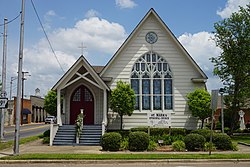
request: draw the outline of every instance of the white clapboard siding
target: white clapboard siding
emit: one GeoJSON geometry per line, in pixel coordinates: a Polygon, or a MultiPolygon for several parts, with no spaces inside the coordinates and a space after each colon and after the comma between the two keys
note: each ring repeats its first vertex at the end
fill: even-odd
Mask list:
{"type": "MultiPolygon", "coordinates": [[[[109,77],[113,78],[111,82],[107,83],[110,88],[113,89],[116,87],[116,81],[122,80],[129,83],[130,81],[130,76],[132,68],[136,60],[141,56],[147,52],[151,50],[151,45],[145,41],[145,36],[147,32],[152,31],[156,32],[158,36],[158,40],[153,46],[153,51],[157,53],[161,56],[167,61],[170,66],[171,70],[173,74],[173,95],[174,103],[172,118],[172,127],[177,127],[182,128],[193,129],[197,127],[197,119],[193,118],[188,110],[186,102],[186,97],[188,93],[194,90],[199,87],[205,87],[205,84],[201,83],[198,84],[191,81],[192,78],[202,78],[201,74],[183,51],[179,47],[176,43],[171,36],[153,14],[148,16],[148,17],[133,34],[128,43],[120,50],[118,55],[116,55],[115,59],[109,65],[101,77],[109,77]]],[[[131,117],[125,116],[123,120],[125,130],[126,129],[142,126],[147,126],[147,113],[142,111],[143,112],[135,112],[131,117]]],[[[109,124],[108,129],[120,129],[120,118],[115,113],[109,112],[109,124]]],[[[168,110],[163,112],[169,112],[168,110]]]]}

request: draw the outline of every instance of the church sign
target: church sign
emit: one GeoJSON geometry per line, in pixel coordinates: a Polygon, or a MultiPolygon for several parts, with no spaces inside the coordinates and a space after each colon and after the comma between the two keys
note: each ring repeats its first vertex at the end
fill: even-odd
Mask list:
{"type": "Polygon", "coordinates": [[[171,126],[171,113],[148,113],[148,126],[153,127],[167,127],[171,126]]]}

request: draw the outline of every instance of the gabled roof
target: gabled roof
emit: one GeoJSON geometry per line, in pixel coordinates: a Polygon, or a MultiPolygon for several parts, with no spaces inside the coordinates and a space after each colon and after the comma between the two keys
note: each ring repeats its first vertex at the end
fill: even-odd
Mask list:
{"type": "Polygon", "coordinates": [[[80,56],[79,58],[70,68],[60,79],[52,88],[52,90],[56,90],[65,86],[72,78],[81,67],[84,67],[91,75],[97,84],[104,89],[109,90],[109,88],[100,77],[95,70],[84,57],[85,56],[80,56]],[[76,69],[77,68],[79,69],[76,69]]]}
{"type": "Polygon", "coordinates": [[[97,74],[101,74],[99,73],[103,70],[104,66],[92,66],[94,70],[95,70],[97,74]]]}
{"type": "Polygon", "coordinates": [[[208,79],[208,78],[201,68],[198,65],[186,50],[174,35],[168,27],[159,16],[152,7],[136,27],[132,32],[121,46],[116,52],[110,60],[103,69],[100,74],[101,77],[104,73],[105,73],[109,66],[113,63],[116,58],[120,53],[126,46],[131,40],[134,35],[140,28],[147,19],[152,15],[154,15],[159,23],[163,26],[166,31],[170,36],[175,43],[188,59],[194,67],[195,67],[202,77],[202,79],[208,79]]]}

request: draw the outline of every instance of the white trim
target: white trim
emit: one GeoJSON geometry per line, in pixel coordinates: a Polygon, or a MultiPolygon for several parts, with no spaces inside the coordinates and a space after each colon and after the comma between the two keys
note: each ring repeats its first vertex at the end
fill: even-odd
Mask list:
{"type": "Polygon", "coordinates": [[[68,120],[67,120],[70,124],[70,117],[71,109],[70,111],[71,107],[71,98],[74,92],[78,87],[83,86],[87,88],[88,88],[88,89],[91,93],[93,97],[94,101],[94,125],[96,121],[96,116],[97,112],[96,109],[97,101],[96,94],[95,94],[90,86],[83,83],[81,83],[77,84],[74,88],[70,89],[70,92],[68,93],[69,95],[68,102],[69,106],[68,104],[69,108],[68,106],[69,111],[68,114],[68,120]]]}
{"type": "Polygon", "coordinates": [[[104,89],[102,87],[91,80],[84,76],[87,76],[85,74],[83,75],[77,72],[75,73],[81,78],[89,82],[97,87],[101,89],[104,89]]]}
{"type": "Polygon", "coordinates": [[[90,82],[96,84],[94,85],[102,89],[110,90],[109,88],[100,77],[94,70],[88,62],[82,55],[71,67],[62,77],[53,87],[52,90],[56,90],[60,87],[61,89],[65,88],[70,85],[79,80],[79,78],[75,79],[69,83],[67,83],[77,72],[81,67],[84,67],[87,71],[88,72],[82,75],[80,74],[82,78],[90,82]],[[84,76],[88,74],[89,73],[98,84],[95,83],[90,80],[84,76]]]}
{"type": "Polygon", "coordinates": [[[63,86],[63,88],[65,88],[76,82],[82,78],[79,77],[77,78],[63,86]]]}
{"type": "Polygon", "coordinates": [[[105,131],[107,124],[107,94],[106,90],[103,90],[103,114],[102,129],[102,136],[105,132],[105,131]]]}
{"type": "Polygon", "coordinates": [[[57,124],[59,124],[59,126],[62,126],[61,115],[61,89],[57,89],[57,124]]]}

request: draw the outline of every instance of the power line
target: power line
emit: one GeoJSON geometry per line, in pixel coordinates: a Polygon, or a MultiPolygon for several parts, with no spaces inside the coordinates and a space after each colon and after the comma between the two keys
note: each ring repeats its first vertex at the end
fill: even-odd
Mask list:
{"type": "Polygon", "coordinates": [[[19,15],[18,15],[14,18],[6,23],[0,24],[0,26],[5,26],[3,25],[8,24],[12,22],[18,18],[21,14],[23,12],[20,12],[19,15]]]}
{"type": "Polygon", "coordinates": [[[59,61],[55,52],[49,39],[42,23],[39,16],[37,11],[33,2],[33,0],[31,0],[32,5],[34,10],[39,22],[41,27],[48,42],[52,52],[53,52],[54,55],[56,59],[58,64],[59,64],[60,67],[64,74],[65,72],[62,67],[62,66],[59,61]]]}

